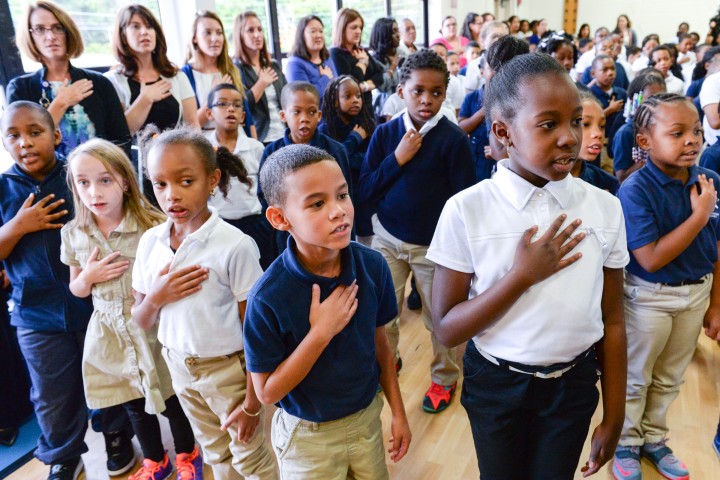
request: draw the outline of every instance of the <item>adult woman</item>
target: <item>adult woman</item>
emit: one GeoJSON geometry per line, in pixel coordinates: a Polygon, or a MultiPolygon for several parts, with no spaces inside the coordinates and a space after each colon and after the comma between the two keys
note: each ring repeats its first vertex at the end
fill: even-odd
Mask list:
{"type": "Polygon", "coordinates": [[[416,39],[416,28],[413,22],[408,18],[404,18],[400,24],[400,36],[401,40],[398,49],[398,54],[401,56],[408,56],[418,51],[418,50],[414,43],[416,39]]]}
{"type": "Polygon", "coordinates": [[[373,92],[373,109],[377,117],[382,116],[382,108],[387,98],[395,92],[399,81],[399,71],[398,66],[400,58],[397,51],[400,41],[400,36],[398,26],[394,19],[390,17],[385,17],[377,20],[373,26],[371,33],[369,46],[373,57],[384,69],[383,80],[373,92]]]}
{"type": "Polygon", "coordinates": [[[447,47],[448,51],[452,51],[460,55],[460,64],[461,68],[464,67],[467,61],[462,54],[469,40],[457,34],[457,22],[454,16],[447,16],[443,19],[441,31],[441,37],[431,42],[431,45],[439,42],[447,47]]]}
{"type": "Polygon", "coordinates": [[[84,47],[81,35],[75,23],[69,15],[53,2],[37,1],[29,8],[22,24],[26,27],[17,30],[17,45],[28,57],[42,64],[42,68],[36,72],[17,77],[10,82],[6,91],[8,103],[18,100],[38,102],[48,110],[62,134],[62,140],[56,151],[67,154],[78,145],[93,137],[103,138],[123,147],[129,153],[130,135],[120,102],[110,82],[98,73],[72,66],[69,60],[81,56],[84,47]]]}
{"type": "Polygon", "coordinates": [[[297,28],[294,44],[289,54],[289,58],[286,68],[288,81],[307,81],[314,85],[322,98],[327,85],[333,77],[332,62],[329,58],[329,53],[325,45],[324,32],[324,26],[320,18],[315,15],[309,15],[300,19],[297,28]]]}
{"type": "Polygon", "coordinates": [[[261,21],[255,12],[248,11],[238,15],[235,20],[233,35],[235,39],[235,56],[234,60],[240,71],[251,112],[254,118],[258,139],[266,144],[283,137],[285,128],[280,116],[281,105],[280,100],[282,88],[287,82],[279,64],[272,60],[268,52],[261,21]]]}
{"type": "Polygon", "coordinates": [[[482,16],[476,13],[472,12],[466,15],[461,32],[462,37],[466,38],[470,41],[480,42],[480,32],[482,28],[484,22],[482,16]]]}
{"type": "Polygon", "coordinates": [[[580,40],[586,39],[590,39],[591,37],[591,30],[589,24],[585,23],[584,23],[579,28],[577,36],[575,40],[577,45],[579,44],[580,40]]]}
{"type": "Polygon", "coordinates": [[[618,15],[616,26],[612,33],[621,35],[623,45],[627,47],[638,46],[638,40],[636,32],[631,28],[631,22],[628,16],[624,14],[618,15]]]}
{"type": "MultiPolygon", "coordinates": [[[[194,92],[197,108],[197,119],[200,126],[206,130],[214,130],[214,123],[209,120],[207,102],[209,93],[212,88],[220,83],[231,84],[238,88],[243,96],[245,95],[239,70],[233,63],[228,53],[228,49],[223,25],[221,20],[216,13],[208,11],[199,11],[195,16],[192,27],[193,35],[188,46],[186,59],[187,63],[181,69],[187,77],[194,92]]],[[[252,115],[249,111],[249,103],[245,100],[245,115],[244,128],[247,135],[256,138],[256,133],[252,115]]]]}
{"type": "Polygon", "coordinates": [[[351,75],[357,80],[363,93],[363,101],[369,104],[373,101],[371,92],[378,86],[382,84],[384,71],[382,66],[377,63],[360,44],[364,22],[362,17],[358,11],[350,8],[341,8],[336,16],[333,28],[333,46],[330,50],[330,56],[335,68],[334,72],[335,76],[344,75],[351,75]]]}
{"type": "Polygon", "coordinates": [[[112,82],[125,110],[125,117],[131,132],[135,134],[147,124],[154,124],[161,130],[175,128],[183,122],[198,127],[197,110],[194,93],[186,76],[178,73],[178,68],[167,58],[167,45],[160,23],[146,7],[136,4],[124,7],[118,12],[113,32],[113,46],[114,54],[120,65],[105,74],[112,82]]]}

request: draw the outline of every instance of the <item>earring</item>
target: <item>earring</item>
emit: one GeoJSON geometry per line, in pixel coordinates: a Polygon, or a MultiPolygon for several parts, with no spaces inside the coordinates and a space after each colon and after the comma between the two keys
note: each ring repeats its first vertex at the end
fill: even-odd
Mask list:
{"type": "Polygon", "coordinates": [[[212,197],[214,197],[216,195],[217,191],[217,186],[215,187],[210,191],[209,195],[212,197]]]}

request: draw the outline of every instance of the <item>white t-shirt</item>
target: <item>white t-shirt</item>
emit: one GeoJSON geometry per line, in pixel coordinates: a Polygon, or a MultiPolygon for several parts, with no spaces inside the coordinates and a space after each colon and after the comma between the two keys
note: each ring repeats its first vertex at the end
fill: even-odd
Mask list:
{"type": "Polygon", "coordinates": [[[681,95],[684,95],[685,90],[684,88],[684,84],[683,80],[677,78],[670,72],[665,79],[666,85],[666,89],[667,93],[673,93],[681,95]]]}
{"type": "Polygon", "coordinates": [[[582,54],[575,65],[575,69],[579,77],[583,75],[586,69],[591,66],[593,61],[596,56],[596,51],[594,48],[582,54]]]}
{"type": "Polygon", "coordinates": [[[450,75],[449,83],[447,90],[446,98],[450,100],[450,104],[451,103],[455,110],[459,110],[465,97],[465,91],[461,79],[456,76],[450,75]]]}
{"type": "MultiPolygon", "coordinates": [[[[252,180],[252,187],[242,183],[234,176],[230,178],[228,196],[224,197],[220,191],[210,198],[209,205],[216,209],[220,218],[234,220],[261,213],[262,209],[257,193],[259,165],[264,149],[263,143],[247,136],[241,126],[238,130],[238,138],[233,153],[240,157],[248,173],[248,177],[252,180]]],[[[212,131],[205,134],[215,148],[220,145],[216,131],[212,131]]]]}
{"type": "MultiPolygon", "coordinates": [[[[717,72],[706,77],[701,89],[699,96],[700,105],[703,109],[707,105],[720,103],[720,72],[717,72]]],[[[706,142],[710,145],[715,144],[720,133],[720,129],[713,129],[710,125],[706,114],[703,121],[704,135],[706,142]]]]}
{"type": "Polygon", "coordinates": [[[481,57],[478,57],[467,64],[466,74],[463,81],[463,85],[467,94],[472,92],[480,88],[484,84],[484,80],[481,74],[479,66],[480,65],[481,57]]]}
{"type": "Polygon", "coordinates": [[[285,128],[280,117],[280,104],[274,85],[270,84],[264,92],[268,102],[269,112],[269,129],[263,141],[267,143],[283,138],[285,130],[285,128]]]}
{"type": "Polygon", "coordinates": [[[164,346],[183,355],[209,358],[232,354],[243,349],[242,325],[239,316],[238,302],[245,301],[250,289],[262,274],[257,246],[252,238],[220,219],[216,211],[212,210],[211,216],[201,227],[186,238],[174,254],[170,246],[170,235],[172,224],[170,220],[149,230],[141,237],[132,274],[132,287],[137,292],[147,294],[160,271],[169,263],[171,272],[196,264],[209,269],[209,278],[203,282],[201,290],[187,297],[162,307],[159,314],[159,329],[158,338],[164,346]]]}
{"type": "MultiPolygon", "coordinates": [[[[195,92],[200,108],[207,105],[208,96],[212,88],[212,84],[215,78],[221,78],[221,74],[219,72],[209,73],[205,73],[199,72],[192,68],[192,72],[195,83],[195,92]]],[[[210,119],[203,127],[204,130],[213,130],[215,127],[215,122],[210,119]]]]}
{"type": "Polygon", "coordinates": [[[572,251],[583,253],[580,260],[527,290],[498,321],[472,338],[478,349],[498,358],[530,365],[547,365],[571,361],[602,338],[604,329],[602,318],[601,303],[604,267],[616,269],[625,267],[629,260],[623,214],[619,200],[610,194],[570,175],[558,182],[550,182],[543,188],[536,187],[507,168],[505,160],[498,162],[496,175],[455,195],[445,205],[426,257],[437,264],[456,271],[473,274],[469,296],[470,300],[490,288],[509,272],[514,262],[517,247],[526,229],[538,224],[537,240],[561,213],[567,214],[566,224],[580,217],[582,225],[575,233],[585,232],[588,236],[572,251]]]}
{"type": "Polygon", "coordinates": [[[632,66],[632,70],[637,73],[638,72],[648,67],[649,65],[649,58],[643,55],[642,55],[636,59],[633,63],[632,66]]]}

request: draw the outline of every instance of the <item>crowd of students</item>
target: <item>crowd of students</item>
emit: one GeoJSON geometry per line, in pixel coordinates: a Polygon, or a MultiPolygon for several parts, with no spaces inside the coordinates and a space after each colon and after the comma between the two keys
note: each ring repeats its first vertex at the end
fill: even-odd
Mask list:
{"type": "MultiPolygon", "coordinates": [[[[427,48],[418,48],[411,20],[379,19],[372,28],[369,50],[359,45],[365,21],[357,10],[342,8],[335,17],[332,48],[325,48],[323,22],[314,14],[301,19],[286,72],[269,55],[261,21],[254,12],[239,13],[234,24],[235,51],[231,57],[222,21],[214,12],[197,12],[184,67],[170,63],[161,24],[145,6],[129,5],[118,12],[112,42],[118,65],[104,75],[71,66],[84,47],[74,20],[57,4],[38,0],[27,9],[17,46],[43,68],[10,81],[0,127],[4,146],[16,164],[0,175],[0,256],[11,287],[12,320],[32,384],[31,397],[42,433],[34,456],[50,467],[49,480],[76,479],[82,470],[89,407],[93,428],[104,433],[110,476],[135,467],[131,436],[136,435],[144,458],[134,480],[202,479],[203,462],[211,466],[215,479],[388,478],[385,450],[396,463],[404,457],[413,439],[397,381],[402,365],[399,322],[409,278],[431,340],[430,384],[421,407],[431,415],[444,411],[453,401],[461,370],[456,347],[466,343],[461,401],[467,412],[483,479],[574,478],[602,384],[603,418],[593,431],[590,455],[580,468],[587,477],[610,461],[617,479],[641,479],[640,457],[646,457],[666,478],[689,479],[688,469],[667,444],[667,411],[678,392],[702,328],[709,337],[720,341],[719,219],[717,209],[720,160],[720,49],[713,34],[700,46],[683,23],[671,44],[651,34],[640,43],[628,17],[622,14],[615,29],[581,27],[577,37],[549,29],[546,22],[468,14],[459,32],[454,16],[443,19],[441,37],[427,48]],[[164,449],[157,414],[168,417],[177,455],[173,463],[164,449]],[[385,446],[379,418],[384,399],[391,409],[390,444],[385,446]],[[268,449],[263,428],[265,405],[276,404],[268,449]],[[142,194],[132,144],[140,149],[147,196],[142,194]]],[[[712,444],[720,456],[720,431],[712,444]]]]}

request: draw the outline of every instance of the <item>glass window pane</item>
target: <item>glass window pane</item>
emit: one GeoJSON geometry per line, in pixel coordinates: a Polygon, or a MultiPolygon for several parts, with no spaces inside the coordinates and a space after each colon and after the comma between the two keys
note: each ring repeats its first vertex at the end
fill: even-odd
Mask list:
{"type": "Polygon", "coordinates": [[[332,26],[335,2],[334,0],[277,0],[277,4],[280,44],[282,53],[288,53],[293,46],[298,22],[303,17],[307,15],[313,14],[319,17],[323,21],[325,41],[327,48],[331,47],[332,26]]]}
{"type": "Polygon", "coordinates": [[[242,3],[235,0],[215,0],[216,12],[221,19],[228,39],[229,52],[232,57],[234,54],[234,41],[233,34],[234,22],[237,15],[247,11],[252,11],[256,13],[265,29],[268,51],[272,52],[272,41],[269,35],[270,30],[269,26],[265,0],[244,0],[242,3]]]}
{"type": "Polygon", "coordinates": [[[352,8],[360,12],[364,21],[364,25],[361,43],[364,46],[368,46],[372,28],[376,20],[386,16],[385,4],[385,0],[343,0],[343,6],[345,7],[352,8]]]}
{"type": "MultiPolygon", "coordinates": [[[[423,9],[423,0],[392,0],[391,5],[392,15],[399,24],[403,18],[408,18],[415,24],[416,30],[416,40],[415,44],[419,46],[424,43],[423,9]]],[[[431,39],[434,35],[430,35],[431,39]]]]}
{"type": "MultiPolygon", "coordinates": [[[[84,53],[79,58],[72,61],[73,65],[80,67],[90,67],[109,66],[117,63],[112,53],[111,40],[113,27],[117,11],[123,6],[132,3],[139,3],[149,8],[157,18],[161,18],[157,0],[142,0],[138,1],[122,0],[64,0],[60,5],[75,21],[83,37],[84,45],[84,53]]],[[[28,27],[17,23],[22,21],[26,0],[9,0],[9,4],[15,29],[28,27]]],[[[29,72],[38,69],[41,65],[24,56],[22,58],[24,69],[29,72]]]]}

